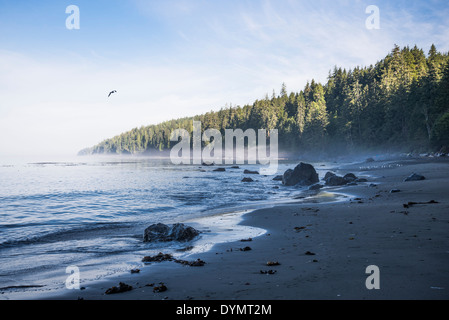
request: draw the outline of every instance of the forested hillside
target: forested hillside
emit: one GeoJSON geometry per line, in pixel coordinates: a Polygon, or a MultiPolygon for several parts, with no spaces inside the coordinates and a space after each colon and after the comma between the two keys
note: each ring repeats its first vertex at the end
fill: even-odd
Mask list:
{"type": "Polygon", "coordinates": [[[251,105],[224,107],[218,111],[134,129],[102,142],[95,146],[81,151],[80,154],[117,153],[142,153],[169,149],[175,143],[170,141],[170,133],[177,128],[183,128],[192,132],[192,119],[202,121],[202,130],[213,128],[219,129],[224,134],[224,129],[278,129],[280,150],[297,152],[306,151],[333,151],[348,152],[359,149],[396,149],[400,151],[423,151],[438,150],[449,145],[449,60],[448,53],[439,53],[433,44],[427,55],[422,49],[396,46],[385,58],[373,65],[347,70],[335,67],[329,74],[327,83],[321,84],[313,80],[307,84],[302,91],[288,93],[284,84],[280,92],[256,101],[251,105]]]}

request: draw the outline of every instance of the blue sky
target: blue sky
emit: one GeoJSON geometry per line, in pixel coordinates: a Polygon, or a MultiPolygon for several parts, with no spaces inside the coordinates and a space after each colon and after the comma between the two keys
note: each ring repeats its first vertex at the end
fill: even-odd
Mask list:
{"type": "Polygon", "coordinates": [[[132,0],[8,1],[0,0],[0,137],[0,155],[74,154],[80,149],[130,129],[179,117],[202,113],[229,105],[244,105],[280,89],[284,81],[289,91],[300,91],[311,78],[325,83],[328,72],[335,65],[347,68],[372,64],[386,55],[396,43],[401,46],[416,44],[427,52],[433,42],[439,51],[449,51],[449,5],[447,1],[380,1],[342,0],[336,1],[262,0],[132,0]],[[369,30],[365,27],[366,7],[374,4],[380,8],[380,30],[369,30]],[[73,4],[80,8],[80,30],[66,29],[66,7],[73,4]],[[107,93],[114,89],[119,92],[108,99],[107,93]]]}

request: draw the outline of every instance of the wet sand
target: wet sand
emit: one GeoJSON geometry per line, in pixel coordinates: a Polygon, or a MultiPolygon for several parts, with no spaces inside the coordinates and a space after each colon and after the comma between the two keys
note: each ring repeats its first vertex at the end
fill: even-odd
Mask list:
{"type": "Polygon", "coordinates": [[[284,205],[254,211],[245,215],[242,224],[265,229],[266,234],[246,242],[239,241],[217,244],[208,252],[191,255],[188,260],[201,259],[207,263],[201,267],[192,267],[169,261],[142,266],[140,273],[123,275],[91,284],[82,282],[83,290],[64,290],[53,293],[38,290],[24,294],[10,295],[6,292],[2,298],[27,299],[144,300],[263,300],[380,299],[449,299],[449,159],[430,159],[417,161],[409,160],[392,164],[375,162],[346,168],[335,173],[342,175],[349,172],[357,172],[360,177],[367,175],[369,182],[330,190],[348,196],[343,201],[335,203],[311,203],[284,205]],[[379,266],[380,275],[380,289],[368,290],[365,284],[367,277],[366,268],[371,265],[379,266]],[[105,295],[105,291],[112,286],[118,286],[119,282],[132,286],[133,290],[118,294],[105,295]],[[405,178],[414,172],[424,175],[427,180],[404,182],[405,178]],[[414,201],[426,203],[433,200],[439,203],[419,204],[404,208],[403,204],[414,201]],[[163,282],[168,289],[163,292],[154,292],[154,287],[163,282]],[[274,266],[267,266],[268,261],[280,263],[274,266]],[[389,193],[393,189],[400,189],[398,193],[389,193]],[[239,250],[247,247],[252,250],[239,250]]]}

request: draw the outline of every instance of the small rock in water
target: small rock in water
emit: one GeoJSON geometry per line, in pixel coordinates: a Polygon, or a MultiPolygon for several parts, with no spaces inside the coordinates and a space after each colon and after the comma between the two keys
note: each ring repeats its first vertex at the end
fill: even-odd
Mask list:
{"type": "Polygon", "coordinates": [[[183,224],[178,223],[170,226],[160,223],[154,224],[144,230],[144,242],[156,242],[160,241],[162,242],[177,241],[186,242],[191,240],[198,236],[199,232],[190,226],[186,226],[183,224]]]}
{"type": "Polygon", "coordinates": [[[224,172],[227,170],[224,168],[218,168],[212,171],[216,172],[224,172]]]}
{"type": "Polygon", "coordinates": [[[283,177],[282,175],[278,175],[276,176],[271,180],[276,181],[282,181],[283,177]]]}
{"type": "Polygon", "coordinates": [[[416,181],[425,180],[425,177],[419,174],[414,173],[408,177],[403,181],[405,182],[412,181],[416,181]]]}
{"type": "Polygon", "coordinates": [[[253,171],[245,169],[244,172],[244,174],[259,174],[259,172],[257,171],[253,171]]]}
{"type": "Polygon", "coordinates": [[[280,263],[276,261],[268,261],[266,265],[269,266],[276,266],[280,265],[280,263]]]}
{"type": "Polygon", "coordinates": [[[254,180],[250,178],[246,177],[242,179],[242,182],[254,182],[254,180]]]}
{"type": "Polygon", "coordinates": [[[389,191],[391,192],[389,193],[397,193],[401,191],[398,189],[393,189],[389,191]]]}

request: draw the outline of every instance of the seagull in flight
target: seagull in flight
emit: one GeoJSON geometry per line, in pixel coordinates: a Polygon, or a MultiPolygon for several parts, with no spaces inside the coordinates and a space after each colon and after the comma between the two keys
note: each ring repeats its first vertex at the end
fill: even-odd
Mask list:
{"type": "Polygon", "coordinates": [[[118,91],[114,90],[110,92],[108,96],[108,97],[112,96],[110,95],[117,92],[118,91]]]}

